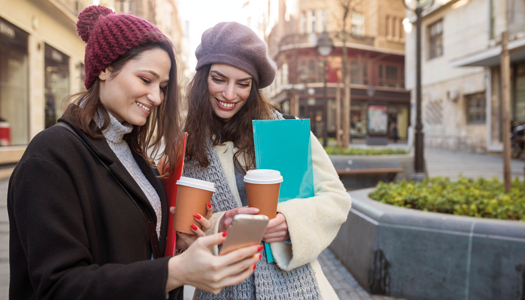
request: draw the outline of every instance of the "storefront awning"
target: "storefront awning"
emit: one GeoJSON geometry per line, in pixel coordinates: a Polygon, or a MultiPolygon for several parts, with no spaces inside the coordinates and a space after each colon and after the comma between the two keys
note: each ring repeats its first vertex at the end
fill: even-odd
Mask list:
{"type": "MultiPolygon", "coordinates": [[[[450,64],[453,67],[467,67],[480,66],[485,67],[496,66],[500,64],[500,60],[501,46],[497,46],[492,48],[468,55],[468,56],[452,60],[450,64]]],[[[510,62],[525,60],[525,38],[522,39],[516,40],[509,42],[508,46],[510,53],[510,62]]]]}

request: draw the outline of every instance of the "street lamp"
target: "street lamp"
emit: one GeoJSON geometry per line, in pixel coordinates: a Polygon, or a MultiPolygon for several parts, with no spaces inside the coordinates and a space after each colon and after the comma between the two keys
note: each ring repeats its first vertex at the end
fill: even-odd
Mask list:
{"type": "Polygon", "coordinates": [[[323,147],[327,146],[327,114],[328,109],[327,96],[327,74],[326,76],[327,68],[327,62],[326,58],[331,52],[333,48],[333,42],[329,35],[326,31],[323,31],[320,36],[317,42],[316,48],[319,53],[323,58],[323,66],[324,72],[323,70],[324,82],[324,100],[323,123],[323,147]]]}
{"type": "Polygon", "coordinates": [[[421,117],[421,39],[421,23],[422,13],[424,9],[432,6],[435,0],[401,0],[407,9],[415,13],[416,17],[416,115],[415,138],[415,149],[414,174],[413,178],[418,181],[422,181],[425,175],[424,164],[424,138],[423,127],[421,117]]]}

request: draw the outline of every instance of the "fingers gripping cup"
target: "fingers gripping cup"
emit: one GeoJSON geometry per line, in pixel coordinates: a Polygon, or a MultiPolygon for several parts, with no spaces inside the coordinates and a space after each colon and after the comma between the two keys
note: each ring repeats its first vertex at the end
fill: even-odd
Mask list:
{"type": "Polygon", "coordinates": [[[206,216],[206,206],[210,201],[215,190],[215,185],[214,183],[182,176],[178,181],[176,208],[174,219],[174,229],[177,231],[190,234],[194,234],[189,227],[193,224],[202,229],[201,225],[194,218],[194,214],[197,213],[203,216],[206,216]]]}
{"type": "Polygon", "coordinates": [[[277,206],[279,197],[280,185],[283,179],[279,171],[264,169],[257,170],[249,170],[243,179],[246,184],[248,203],[249,207],[255,207],[259,209],[259,215],[265,215],[270,219],[276,218],[277,206]]]}

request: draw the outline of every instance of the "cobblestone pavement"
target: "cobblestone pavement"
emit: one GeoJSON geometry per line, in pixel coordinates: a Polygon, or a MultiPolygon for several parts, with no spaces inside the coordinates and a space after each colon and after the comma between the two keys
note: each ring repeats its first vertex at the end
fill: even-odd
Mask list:
{"type": "MultiPolygon", "coordinates": [[[[433,177],[438,176],[449,177],[453,182],[458,179],[460,174],[468,178],[476,178],[480,177],[489,178],[498,177],[501,181],[503,178],[503,161],[501,155],[463,152],[431,148],[425,148],[425,158],[429,176],[433,177]]],[[[512,158],[511,163],[511,175],[513,179],[517,176],[523,181],[524,169],[524,161],[512,158]]]]}
{"type": "Polygon", "coordinates": [[[363,289],[356,280],[340,262],[330,250],[326,249],[319,255],[318,260],[327,279],[334,289],[340,300],[403,300],[395,298],[377,295],[370,295],[363,289]]]}

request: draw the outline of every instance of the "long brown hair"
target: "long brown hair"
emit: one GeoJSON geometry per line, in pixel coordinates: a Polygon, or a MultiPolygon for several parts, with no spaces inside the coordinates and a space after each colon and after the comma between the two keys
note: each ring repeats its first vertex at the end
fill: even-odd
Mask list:
{"type": "Polygon", "coordinates": [[[188,113],[184,128],[188,135],[186,154],[188,158],[197,160],[202,167],[208,167],[210,163],[207,156],[206,143],[210,140],[213,146],[221,144],[228,141],[232,141],[239,151],[234,156],[235,160],[240,154],[244,155],[245,166],[242,166],[247,170],[256,168],[252,120],[268,120],[272,119],[272,109],[277,110],[277,107],[264,98],[257,86],[257,82],[253,81],[249,96],[244,106],[227,122],[224,121],[215,115],[212,107],[208,85],[208,77],[211,69],[211,65],[206,65],[198,70],[188,87],[188,113]]]}
{"type": "MultiPolygon", "coordinates": [[[[130,50],[119,57],[108,67],[112,77],[116,76],[122,69],[126,63],[133,59],[137,59],[144,51],[155,49],[165,50],[171,61],[171,67],[169,75],[169,80],[165,97],[160,106],[153,109],[147,118],[145,125],[140,126],[133,125],[133,131],[124,138],[130,140],[133,151],[142,156],[151,166],[155,165],[154,159],[164,159],[164,164],[167,168],[165,176],[172,174],[180,152],[181,142],[181,126],[179,108],[179,89],[177,79],[177,66],[172,44],[168,41],[159,41],[161,42],[150,43],[130,50]],[[165,148],[161,150],[163,137],[165,148]]],[[[70,102],[64,114],[67,118],[71,118],[75,120],[80,130],[93,138],[103,138],[101,131],[110,125],[110,116],[100,100],[100,81],[97,77],[96,80],[89,90],[69,96],[65,101],[70,102]],[[100,129],[96,126],[93,118],[97,110],[104,122],[100,129]]]]}

